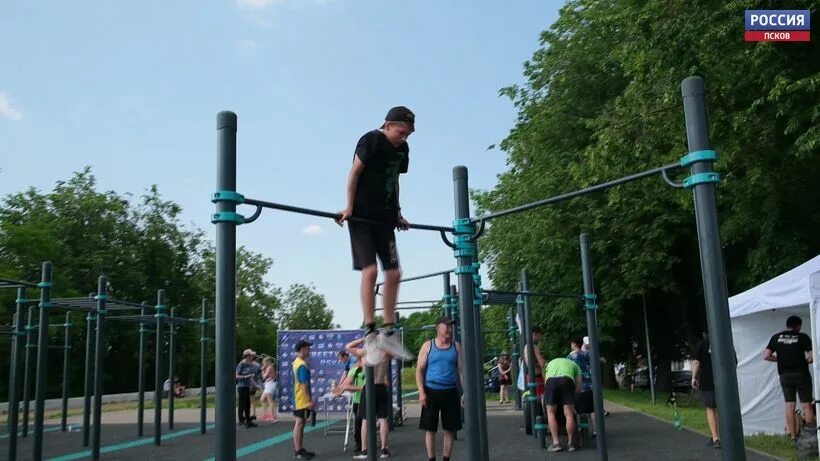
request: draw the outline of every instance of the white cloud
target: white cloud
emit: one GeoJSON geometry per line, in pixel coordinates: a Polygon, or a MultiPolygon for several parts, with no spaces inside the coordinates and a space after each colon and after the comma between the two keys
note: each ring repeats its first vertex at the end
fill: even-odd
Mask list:
{"type": "Polygon", "coordinates": [[[311,235],[320,235],[324,233],[324,232],[323,228],[319,225],[313,224],[314,225],[310,225],[302,230],[303,235],[304,234],[311,235]]]}
{"type": "Polygon", "coordinates": [[[5,93],[0,93],[0,116],[7,118],[11,120],[22,120],[22,113],[11,105],[5,93]]]}
{"type": "Polygon", "coordinates": [[[255,10],[262,10],[275,3],[281,3],[285,0],[236,0],[237,5],[241,8],[255,10]]]}

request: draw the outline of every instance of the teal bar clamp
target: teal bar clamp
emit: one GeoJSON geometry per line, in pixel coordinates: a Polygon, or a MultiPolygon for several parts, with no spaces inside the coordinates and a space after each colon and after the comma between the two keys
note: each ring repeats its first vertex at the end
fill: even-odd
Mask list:
{"type": "Polygon", "coordinates": [[[719,173],[715,172],[710,172],[706,173],[700,173],[694,174],[690,176],[685,179],[683,184],[684,188],[688,189],[693,187],[699,184],[714,183],[718,183],[720,181],[720,177],[719,173]]]}
{"type": "Polygon", "coordinates": [[[240,225],[245,223],[245,218],[243,215],[233,212],[216,212],[211,215],[211,222],[215,224],[217,223],[224,222],[234,223],[235,224],[240,225]]]}
{"type": "Polygon", "coordinates": [[[717,158],[717,153],[713,150],[702,150],[698,151],[695,151],[683,156],[679,162],[682,167],[685,167],[697,162],[710,161],[715,161],[717,158]]]}
{"type": "Polygon", "coordinates": [[[239,204],[244,203],[245,199],[244,195],[241,194],[234,191],[218,191],[213,193],[211,199],[212,203],[223,202],[233,202],[239,204]]]}

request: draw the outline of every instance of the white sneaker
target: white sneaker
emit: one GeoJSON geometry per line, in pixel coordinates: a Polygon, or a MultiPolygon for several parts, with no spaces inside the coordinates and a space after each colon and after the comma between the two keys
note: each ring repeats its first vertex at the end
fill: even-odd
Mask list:
{"type": "Polygon", "coordinates": [[[378,348],[384,353],[405,360],[412,360],[415,356],[402,345],[399,337],[399,333],[395,333],[388,335],[383,333],[378,336],[378,348]]]}
{"type": "Polygon", "coordinates": [[[367,334],[364,339],[364,356],[362,360],[364,366],[377,366],[385,360],[385,356],[379,345],[379,335],[378,331],[374,331],[374,332],[367,334]]]}

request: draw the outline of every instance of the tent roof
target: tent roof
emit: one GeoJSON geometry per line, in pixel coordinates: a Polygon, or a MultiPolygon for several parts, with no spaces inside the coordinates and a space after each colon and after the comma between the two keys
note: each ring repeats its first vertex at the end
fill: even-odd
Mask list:
{"type": "Polygon", "coordinates": [[[801,306],[808,306],[811,300],[810,276],[815,273],[820,273],[820,254],[810,260],[791,270],[746,291],[729,298],[730,317],[734,318],[751,314],[762,311],[801,306]]]}

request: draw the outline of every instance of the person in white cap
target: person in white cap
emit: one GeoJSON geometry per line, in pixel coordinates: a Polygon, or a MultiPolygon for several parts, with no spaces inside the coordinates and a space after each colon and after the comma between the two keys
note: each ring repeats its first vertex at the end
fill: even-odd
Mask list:
{"type": "Polygon", "coordinates": [[[256,353],[251,349],[245,349],[243,352],[243,358],[236,367],[236,377],[237,383],[236,385],[239,398],[238,415],[239,424],[244,424],[247,428],[256,427],[256,423],[251,420],[251,381],[254,377],[257,371],[258,366],[255,362],[256,353]]]}

